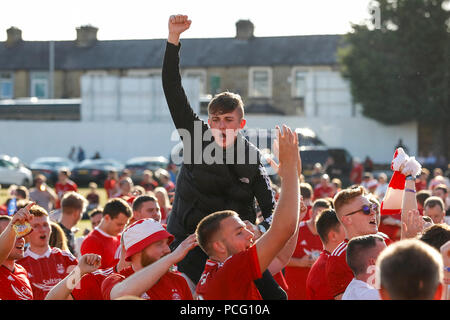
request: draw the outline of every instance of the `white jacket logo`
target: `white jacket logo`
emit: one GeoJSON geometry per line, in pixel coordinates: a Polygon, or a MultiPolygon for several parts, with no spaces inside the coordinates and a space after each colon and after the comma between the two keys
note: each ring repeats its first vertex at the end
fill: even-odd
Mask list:
{"type": "Polygon", "coordinates": [[[21,290],[17,289],[14,285],[11,284],[11,287],[14,292],[20,300],[32,300],[32,292],[30,292],[30,290],[24,287],[21,288],[21,290]]]}

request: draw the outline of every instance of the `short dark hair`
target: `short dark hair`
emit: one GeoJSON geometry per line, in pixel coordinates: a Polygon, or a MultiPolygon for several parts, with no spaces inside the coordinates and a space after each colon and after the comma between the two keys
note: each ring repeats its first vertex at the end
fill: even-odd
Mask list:
{"type": "Polygon", "coordinates": [[[428,190],[421,190],[416,193],[416,199],[417,203],[419,203],[423,208],[424,206],[424,204],[428,197],[429,198],[431,196],[431,192],[428,190]]]}
{"type": "Polygon", "coordinates": [[[340,222],[337,218],[336,213],[333,209],[329,209],[322,211],[316,218],[315,223],[316,229],[322,242],[322,243],[327,244],[329,240],[328,238],[328,234],[331,230],[338,231],[340,226],[340,222]]]}
{"type": "Polygon", "coordinates": [[[435,249],[421,240],[415,239],[405,239],[392,244],[382,251],[377,260],[377,277],[379,285],[388,292],[390,298],[394,300],[420,300],[433,299],[439,284],[443,281],[443,267],[442,258],[439,252],[435,249]]]}
{"type": "Polygon", "coordinates": [[[311,185],[308,183],[300,183],[300,192],[301,196],[305,199],[309,199],[311,198],[313,194],[313,190],[311,185]]]}
{"type": "Polygon", "coordinates": [[[24,199],[28,199],[29,197],[29,193],[28,189],[24,186],[19,186],[15,191],[18,196],[19,194],[21,198],[24,199]]]}
{"type": "Polygon", "coordinates": [[[103,217],[103,208],[99,207],[92,209],[88,214],[89,218],[91,218],[96,215],[98,214],[102,214],[103,217]]]}
{"type": "Polygon", "coordinates": [[[441,246],[445,244],[446,242],[450,241],[450,226],[446,224],[434,224],[424,230],[419,240],[421,240],[438,250],[440,250],[441,246]]]}
{"type": "Polygon", "coordinates": [[[208,105],[208,114],[210,115],[223,114],[232,112],[237,109],[239,112],[241,118],[245,117],[244,116],[244,105],[241,97],[239,94],[233,93],[227,91],[215,95],[208,105]]]}
{"type": "Polygon", "coordinates": [[[370,234],[368,235],[360,236],[352,238],[348,243],[346,253],[346,257],[347,263],[350,268],[355,276],[366,272],[368,265],[368,259],[371,253],[370,249],[376,248],[376,241],[384,242],[384,239],[380,236],[376,234],[370,234]]]}
{"type": "Polygon", "coordinates": [[[331,208],[331,205],[329,200],[324,198],[320,198],[320,199],[315,200],[312,207],[312,210],[315,210],[319,208],[324,208],[326,209],[331,208]]]}
{"type": "Polygon", "coordinates": [[[124,200],[120,198],[114,198],[109,200],[106,204],[103,209],[103,216],[108,215],[113,219],[115,218],[121,213],[125,214],[128,218],[132,216],[132,211],[130,205],[124,200]]]}
{"type": "Polygon", "coordinates": [[[86,208],[88,204],[88,202],[84,196],[78,193],[73,191],[69,191],[64,194],[61,201],[61,205],[62,211],[63,213],[68,212],[70,212],[74,210],[80,210],[83,212],[86,208]]]}
{"type": "Polygon", "coordinates": [[[133,201],[132,208],[133,211],[138,211],[140,210],[143,203],[150,201],[157,203],[158,203],[158,201],[156,197],[147,195],[143,195],[139,196],[133,201]]]}
{"type": "Polygon", "coordinates": [[[238,216],[238,214],[231,210],[226,210],[222,211],[215,212],[203,218],[199,223],[196,228],[196,232],[198,243],[201,249],[209,256],[211,252],[210,242],[213,237],[220,229],[221,221],[229,217],[234,216],[238,216]]]}

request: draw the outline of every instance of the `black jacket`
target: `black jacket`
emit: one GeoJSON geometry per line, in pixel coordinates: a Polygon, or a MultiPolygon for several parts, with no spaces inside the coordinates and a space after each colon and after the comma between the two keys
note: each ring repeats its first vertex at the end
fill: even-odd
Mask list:
{"type": "Polygon", "coordinates": [[[199,221],[204,217],[216,211],[225,210],[234,210],[239,214],[242,220],[256,221],[255,197],[265,219],[267,228],[271,221],[272,214],[275,204],[274,194],[270,186],[270,181],[264,167],[260,162],[260,151],[239,133],[234,147],[224,151],[223,155],[217,154],[218,148],[210,152],[213,147],[214,139],[210,133],[207,140],[203,141],[205,134],[208,136],[209,126],[198,117],[192,109],[182,87],[179,69],[179,52],[181,45],[177,46],[167,42],[162,74],[163,88],[171,116],[183,142],[184,152],[184,161],[177,178],[175,197],[168,223],[168,230],[177,238],[184,238],[194,232],[199,221]],[[204,155],[218,155],[210,165],[204,155]],[[185,134],[191,135],[188,139],[185,134]]]}

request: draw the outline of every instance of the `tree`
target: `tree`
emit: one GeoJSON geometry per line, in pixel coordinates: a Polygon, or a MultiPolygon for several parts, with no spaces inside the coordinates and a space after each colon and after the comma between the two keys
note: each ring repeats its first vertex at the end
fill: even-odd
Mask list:
{"type": "Polygon", "coordinates": [[[450,92],[450,11],[445,7],[450,5],[449,0],[380,0],[372,2],[379,8],[375,10],[380,20],[352,26],[352,31],[344,36],[342,45],[337,51],[343,77],[350,80],[351,89],[355,102],[362,105],[364,115],[386,124],[397,124],[414,120],[434,128],[433,151],[435,155],[444,155],[450,160],[449,150],[450,92]]]}

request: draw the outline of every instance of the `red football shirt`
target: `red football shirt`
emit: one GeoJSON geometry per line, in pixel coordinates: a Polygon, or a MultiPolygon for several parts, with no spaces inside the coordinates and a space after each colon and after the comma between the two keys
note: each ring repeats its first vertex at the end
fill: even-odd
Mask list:
{"type": "Polygon", "coordinates": [[[105,279],[110,275],[116,272],[116,266],[105,269],[99,269],[93,272],[84,275],[81,279],[77,286],[73,289],[71,293],[72,297],[76,300],[103,300],[101,289],[102,284],[105,279]]]}
{"type": "Polygon", "coordinates": [[[34,300],[44,300],[48,292],[57,284],[69,274],[78,263],[77,259],[70,253],[55,247],[49,249],[47,252],[40,256],[32,252],[29,248],[25,251],[24,258],[16,262],[21,265],[27,270],[33,293],[34,300]]]}
{"type": "Polygon", "coordinates": [[[253,280],[258,279],[262,277],[258,259],[256,246],[254,245],[248,249],[236,254],[228,258],[225,262],[221,263],[208,259],[205,265],[204,271],[196,287],[196,292],[200,300],[261,300],[262,298],[253,280]]]}
{"type": "Polygon", "coordinates": [[[326,272],[331,295],[334,297],[338,295],[343,293],[348,285],[354,277],[353,273],[347,264],[346,259],[346,252],[348,241],[346,238],[342,243],[338,245],[328,258],[326,266],[326,272]]]}
{"type": "MultiPolygon", "coordinates": [[[[192,294],[188,285],[184,277],[177,272],[169,271],[161,277],[158,282],[145,293],[141,297],[148,300],[193,300],[192,294]]],[[[110,294],[113,287],[134,273],[132,267],[128,267],[119,273],[113,273],[106,278],[103,282],[101,289],[104,300],[110,300],[110,294]]]]}
{"type": "Polygon", "coordinates": [[[322,198],[332,197],[334,192],[334,191],[331,186],[327,185],[325,188],[324,186],[320,184],[321,185],[316,186],[314,190],[314,200],[322,198]]]}
{"type": "Polygon", "coordinates": [[[72,191],[77,192],[78,190],[77,184],[71,180],[68,180],[67,183],[63,184],[59,182],[58,181],[55,185],[55,191],[58,196],[58,198],[55,204],[55,209],[59,209],[61,206],[61,200],[63,196],[66,192],[72,191]]]}
{"type": "Polygon", "coordinates": [[[119,262],[118,255],[115,254],[120,246],[120,235],[114,236],[109,235],[97,227],[89,233],[83,241],[81,245],[80,251],[81,255],[92,253],[102,256],[100,269],[105,269],[116,265],[119,262]]]}
{"type": "Polygon", "coordinates": [[[0,300],[33,300],[33,294],[30,282],[28,278],[26,269],[20,265],[16,263],[14,267],[14,271],[12,272],[6,267],[0,264],[0,300]]]}
{"type": "Polygon", "coordinates": [[[320,255],[317,261],[313,265],[310,270],[306,282],[306,300],[334,300],[334,298],[331,294],[327,279],[326,272],[326,265],[328,258],[330,254],[327,250],[323,250],[320,255]]]}
{"type": "MultiPolygon", "coordinates": [[[[292,257],[297,258],[301,258],[307,255],[319,255],[323,248],[323,245],[319,236],[313,234],[307,225],[306,220],[299,223],[299,229],[297,243],[295,250],[292,257]]],[[[308,267],[297,267],[285,266],[285,276],[288,287],[288,300],[306,300],[306,281],[310,268],[308,267]]]]}
{"type": "Polygon", "coordinates": [[[116,192],[117,186],[117,181],[113,179],[106,179],[104,183],[104,188],[107,194],[108,199],[109,198],[112,198],[115,192],[116,192]]]}

